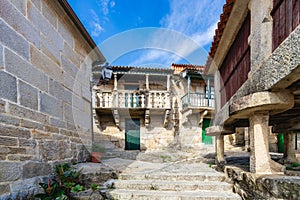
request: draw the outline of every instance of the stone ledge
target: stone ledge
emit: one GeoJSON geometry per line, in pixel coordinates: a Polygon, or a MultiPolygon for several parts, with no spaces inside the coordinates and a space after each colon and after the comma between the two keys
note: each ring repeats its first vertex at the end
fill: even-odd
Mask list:
{"type": "Polygon", "coordinates": [[[224,170],[227,179],[234,184],[234,188],[235,192],[239,194],[244,199],[287,199],[296,200],[300,195],[300,176],[271,175],[259,175],[244,171],[239,168],[230,166],[226,166],[224,170]]]}

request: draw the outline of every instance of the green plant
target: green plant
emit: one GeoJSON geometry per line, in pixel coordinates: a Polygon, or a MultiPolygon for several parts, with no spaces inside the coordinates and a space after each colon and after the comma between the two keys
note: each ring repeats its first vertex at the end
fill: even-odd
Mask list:
{"type": "Polygon", "coordinates": [[[81,185],[77,184],[77,185],[71,188],[71,192],[80,192],[84,190],[85,188],[81,185]]]}
{"type": "Polygon", "coordinates": [[[91,186],[92,191],[95,191],[100,189],[100,186],[96,184],[92,183],[91,186]]]}
{"type": "Polygon", "coordinates": [[[52,184],[49,178],[47,183],[39,183],[39,185],[43,188],[44,192],[44,193],[37,194],[36,193],[35,198],[38,198],[42,200],[66,200],[68,199],[64,192],[64,190],[60,187],[58,182],[55,180],[52,181],[52,184]]]}
{"type": "Polygon", "coordinates": [[[300,165],[300,163],[292,163],[291,166],[294,167],[299,167],[300,165]]]}
{"type": "Polygon", "coordinates": [[[35,197],[44,200],[61,200],[70,199],[70,193],[72,192],[76,192],[83,191],[84,187],[80,185],[78,179],[83,169],[78,170],[78,171],[72,167],[69,163],[64,163],[66,164],[59,164],[55,166],[55,171],[57,176],[57,180],[53,180],[52,184],[49,179],[47,183],[40,183],[40,186],[44,189],[44,193],[36,195],[35,197]]]}
{"type": "Polygon", "coordinates": [[[105,153],[106,151],[106,150],[102,145],[97,143],[93,143],[92,146],[92,147],[91,151],[94,152],[98,152],[105,153]]]}

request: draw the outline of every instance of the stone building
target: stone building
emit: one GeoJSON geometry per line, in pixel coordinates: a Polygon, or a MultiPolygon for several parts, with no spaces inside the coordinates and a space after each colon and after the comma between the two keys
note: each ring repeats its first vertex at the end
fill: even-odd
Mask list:
{"type": "MultiPolygon", "coordinates": [[[[156,150],[164,148],[172,144],[179,144],[182,146],[187,146],[204,142],[205,132],[202,133],[203,119],[207,128],[212,113],[214,102],[212,93],[205,90],[207,87],[203,79],[202,74],[204,68],[199,66],[172,64],[171,69],[163,68],[154,68],[132,67],[115,66],[111,67],[113,74],[112,78],[108,81],[104,81],[99,78],[103,67],[94,68],[94,77],[95,83],[100,79],[101,81],[93,87],[94,110],[95,126],[94,130],[107,138],[118,148],[126,150],[156,150]]],[[[205,142],[209,144],[211,139],[207,136],[205,142]]]]}
{"type": "Polygon", "coordinates": [[[250,159],[250,171],[256,173],[277,173],[283,168],[269,158],[269,126],[274,133],[285,133],[284,141],[285,145],[284,160],[289,163],[297,161],[295,155],[295,134],[299,129],[300,87],[299,83],[300,75],[300,26],[300,0],[227,0],[223,10],[210,52],[210,58],[207,62],[207,72],[214,75],[216,99],[216,114],[213,127],[207,128],[208,134],[216,136],[217,152],[217,163],[225,162],[224,155],[224,135],[233,134],[237,127],[245,127],[249,134],[251,154],[250,159]]]}
{"type": "Polygon", "coordinates": [[[28,199],[36,189],[43,178],[53,173],[53,166],[60,162],[75,161],[84,161],[89,157],[84,146],[91,143],[92,130],[91,113],[91,95],[89,69],[93,60],[105,61],[103,56],[70,7],[66,0],[53,1],[49,0],[0,0],[0,6],[0,120],[0,199],[28,199]],[[95,47],[96,49],[90,54],[95,47]]]}

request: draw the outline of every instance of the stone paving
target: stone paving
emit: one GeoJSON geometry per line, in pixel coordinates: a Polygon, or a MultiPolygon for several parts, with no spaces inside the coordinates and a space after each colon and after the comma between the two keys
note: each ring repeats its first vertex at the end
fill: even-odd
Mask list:
{"type": "Polygon", "coordinates": [[[114,180],[112,186],[114,189],[110,191],[110,195],[115,199],[198,199],[241,199],[239,195],[233,193],[231,184],[225,182],[225,178],[224,174],[217,172],[206,164],[202,162],[204,158],[192,152],[174,151],[161,151],[141,153],[138,155],[136,160],[131,160],[119,158],[113,158],[102,161],[102,164],[115,170],[116,171],[120,172],[118,180],[114,180]]]}

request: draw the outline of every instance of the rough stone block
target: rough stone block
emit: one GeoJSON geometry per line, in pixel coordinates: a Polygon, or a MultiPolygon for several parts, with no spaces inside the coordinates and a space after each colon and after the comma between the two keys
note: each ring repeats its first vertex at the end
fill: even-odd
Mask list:
{"type": "Polygon", "coordinates": [[[72,106],[66,103],[63,104],[63,108],[64,120],[67,121],[74,123],[73,122],[73,117],[72,106]]]}
{"type": "Polygon", "coordinates": [[[42,1],[42,13],[45,17],[52,25],[56,30],[57,28],[57,17],[55,11],[54,13],[51,7],[50,8],[48,4],[50,4],[46,1],[42,1]]]}
{"type": "Polygon", "coordinates": [[[32,160],[33,158],[33,156],[31,155],[13,154],[12,155],[8,155],[7,158],[7,160],[12,161],[25,161],[32,160]]]}
{"type": "Polygon", "coordinates": [[[72,78],[76,78],[78,72],[78,68],[64,57],[63,55],[62,57],[62,67],[66,74],[69,74],[67,75],[74,77],[72,78]]]}
{"type": "Polygon", "coordinates": [[[9,103],[8,106],[8,113],[12,114],[13,115],[17,116],[21,118],[26,118],[34,121],[41,122],[43,124],[49,124],[49,117],[41,113],[24,108],[14,104],[9,103]]]}
{"type": "Polygon", "coordinates": [[[20,100],[20,104],[26,107],[28,107],[32,109],[37,110],[38,108],[38,90],[29,85],[22,81],[19,81],[19,88],[20,100]]]}
{"type": "Polygon", "coordinates": [[[17,8],[17,9],[7,0],[0,0],[0,6],[1,4],[0,11],[0,16],[12,27],[20,34],[23,36],[30,42],[36,46],[39,47],[40,36],[38,30],[34,29],[30,22],[28,21],[24,15],[26,15],[26,5],[27,1],[23,0],[12,0],[12,2],[17,8]],[[21,10],[22,14],[19,12],[21,10]]]}
{"type": "Polygon", "coordinates": [[[0,153],[5,155],[10,154],[26,154],[26,150],[25,148],[15,147],[0,147],[0,151],[1,149],[0,153]]]}
{"type": "Polygon", "coordinates": [[[50,118],[50,124],[54,126],[62,128],[66,128],[66,123],[65,122],[54,118],[50,118]]]}
{"type": "Polygon", "coordinates": [[[5,112],[5,101],[4,101],[0,99],[0,112],[5,112]]]}
{"type": "Polygon", "coordinates": [[[17,118],[13,116],[2,113],[0,115],[0,122],[6,124],[18,126],[20,123],[20,122],[19,118],[17,118]]]}
{"type": "Polygon", "coordinates": [[[22,147],[30,147],[35,148],[37,144],[38,143],[34,140],[28,139],[19,138],[19,146],[22,147]]]}
{"type": "Polygon", "coordinates": [[[43,73],[35,68],[30,64],[26,61],[22,59],[18,56],[12,52],[6,49],[5,50],[5,67],[7,71],[22,79],[38,88],[43,91],[48,91],[48,77],[43,73]],[[22,66],[22,68],[19,67],[22,66]]]}
{"type": "Polygon", "coordinates": [[[59,18],[58,23],[58,32],[61,34],[65,41],[66,42],[72,47],[74,46],[74,41],[72,31],[69,31],[73,29],[68,27],[70,27],[70,22],[68,18],[66,17],[62,17],[64,18],[59,18]]]}
{"type": "Polygon", "coordinates": [[[0,125],[0,130],[1,136],[8,136],[15,137],[26,138],[30,138],[31,135],[29,130],[18,127],[12,126],[0,125]]]}
{"type": "Polygon", "coordinates": [[[11,101],[17,102],[17,87],[16,78],[7,73],[3,71],[0,71],[0,86],[1,84],[0,91],[0,97],[6,99],[10,100],[11,101]]]}
{"type": "Polygon", "coordinates": [[[21,56],[27,60],[29,60],[29,43],[12,29],[6,25],[6,24],[1,18],[0,23],[0,32],[1,32],[0,36],[0,40],[4,45],[18,53],[21,56]]]}
{"type": "Polygon", "coordinates": [[[64,88],[62,84],[53,80],[50,80],[49,83],[49,93],[59,99],[62,100],[67,103],[71,104],[72,102],[72,93],[66,89],[64,88]]]}
{"type": "Polygon", "coordinates": [[[10,191],[10,187],[9,184],[5,183],[4,184],[0,184],[0,194],[1,196],[7,194],[8,194],[12,191],[10,191]]]}
{"type": "Polygon", "coordinates": [[[44,125],[43,124],[32,121],[31,120],[21,119],[20,122],[20,126],[31,129],[37,129],[42,130],[44,129],[44,125]]]}
{"type": "Polygon", "coordinates": [[[57,133],[59,133],[59,128],[52,126],[45,126],[44,129],[46,132],[57,133]]]}
{"type": "Polygon", "coordinates": [[[57,51],[57,47],[54,45],[52,43],[47,36],[43,35],[41,37],[41,48],[42,52],[46,55],[54,62],[59,65],[60,65],[60,51],[57,51]]]}
{"type": "Polygon", "coordinates": [[[65,141],[61,140],[57,141],[41,140],[40,144],[40,148],[39,155],[40,153],[40,158],[46,161],[51,161],[60,160],[64,159],[71,158],[70,145],[65,141]]]}
{"type": "Polygon", "coordinates": [[[0,162],[1,169],[0,172],[0,181],[2,182],[15,181],[21,178],[22,178],[22,172],[21,163],[15,162],[0,162]]]}
{"type": "Polygon", "coordinates": [[[27,191],[36,190],[38,186],[41,181],[39,177],[35,178],[31,178],[18,181],[14,182],[15,183],[11,185],[11,189],[13,193],[16,192],[16,193],[20,191],[27,191]]]}
{"type": "Polygon", "coordinates": [[[43,112],[59,118],[62,119],[62,102],[55,98],[45,93],[41,93],[40,98],[40,106],[41,112],[43,112]]]}
{"type": "Polygon", "coordinates": [[[16,146],[18,145],[18,141],[17,138],[3,137],[0,136],[0,145],[7,146],[16,146]]]}
{"type": "Polygon", "coordinates": [[[23,178],[30,178],[38,176],[47,175],[48,175],[52,172],[51,169],[52,169],[51,165],[47,163],[35,162],[29,162],[23,166],[23,178]]]}
{"type": "Polygon", "coordinates": [[[39,140],[44,139],[51,139],[52,137],[52,135],[48,133],[37,130],[32,130],[32,138],[35,139],[39,140]]]}
{"type": "Polygon", "coordinates": [[[35,28],[39,30],[45,35],[47,35],[47,36],[52,43],[56,46],[57,51],[59,51],[63,49],[63,40],[62,38],[54,28],[51,23],[47,20],[35,6],[34,7],[30,1],[28,3],[28,18],[32,23],[35,27],[35,28]]]}
{"type": "Polygon", "coordinates": [[[26,0],[11,0],[11,1],[16,7],[23,15],[26,15],[26,10],[27,4],[26,6],[27,2],[26,0]]]}
{"type": "MultiPolygon", "coordinates": [[[[66,73],[64,73],[63,76],[63,85],[70,90],[74,91],[74,85],[75,81],[73,77],[70,76],[66,73]]],[[[80,95],[81,94],[81,90],[78,92],[76,93],[80,95]]]]}
{"type": "Polygon", "coordinates": [[[40,12],[41,8],[41,0],[31,0],[31,1],[33,5],[29,5],[32,6],[34,5],[40,12]]]}
{"type": "Polygon", "coordinates": [[[68,59],[78,68],[80,68],[80,61],[79,57],[67,43],[65,41],[64,45],[63,52],[62,52],[64,57],[68,59]]]}
{"type": "Polygon", "coordinates": [[[52,60],[46,55],[41,52],[36,48],[32,46],[31,46],[30,50],[31,58],[31,63],[36,67],[48,75],[52,78],[58,81],[61,81],[63,76],[63,72],[59,66],[52,60]]]}
{"type": "Polygon", "coordinates": [[[4,46],[0,45],[0,69],[3,69],[4,67],[4,60],[3,57],[4,59],[4,54],[3,47],[4,46]]]}

